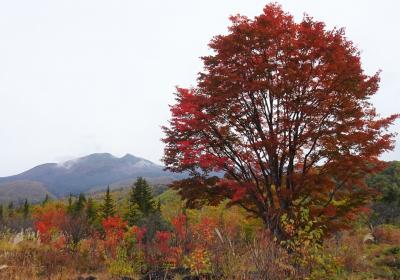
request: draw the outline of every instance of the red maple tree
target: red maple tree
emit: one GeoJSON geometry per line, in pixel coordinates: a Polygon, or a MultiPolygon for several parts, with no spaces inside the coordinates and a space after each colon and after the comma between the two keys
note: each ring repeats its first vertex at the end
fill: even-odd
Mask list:
{"type": "Polygon", "coordinates": [[[191,206],[200,206],[205,203],[217,204],[226,198],[230,198],[230,203],[240,205],[250,213],[263,219],[266,225],[276,234],[280,232],[279,219],[282,213],[289,212],[300,201],[308,201],[313,214],[319,216],[332,229],[344,224],[370,199],[371,191],[364,182],[365,176],[379,169],[382,165],[378,158],[380,154],[393,148],[394,135],[386,130],[399,115],[380,118],[369,100],[378,91],[379,73],[369,76],[365,74],[361,66],[359,50],[346,37],[343,29],[328,30],[323,23],[306,16],[298,23],[277,4],[266,5],[261,15],[252,19],[239,15],[231,17],[232,24],[227,34],[214,37],[209,45],[214,54],[202,58],[205,70],[199,74],[197,87],[188,89],[177,87],[176,104],[171,107],[172,118],[168,127],[164,127],[166,145],[164,159],[167,169],[177,172],[189,172],[190,178],[175,183],[175,187],[191,206]],[[212,176],[218,171],[224,176],[212,176]]]}

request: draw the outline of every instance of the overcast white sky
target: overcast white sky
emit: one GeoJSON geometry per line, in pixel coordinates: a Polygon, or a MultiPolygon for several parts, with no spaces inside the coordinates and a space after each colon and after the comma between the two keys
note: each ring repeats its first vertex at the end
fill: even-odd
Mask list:
{"type": "MultiPolygon", "coordinates": [[[[167,123],[169,116],[168,104],[173,103],[174,85],[189,86],[195,84],[196,74],[202,69],[199,57],[209,53],[207,45],[212,36],[226,32],[229,15],[239,13],[252,17],[261,13],[266,1],[181,0],[135,1],[68,0],[64,1],[0,0],[0,177],[21,172],[40,163],[60,161],[97,152],[109,152],[119,156],[131,153],[159,163],[163,150],[160,126],[167,123]]],[[[347,35],[361,49],[364,68],[369,75],[379,69],[383,70],[380,92],[373,100],[379,112],[384,116],[400,111],[400,38],[399,34],[400,24],[400,2],[395,0],[367,1],[325,1],[290,0],[278,2],[299,20],[304,12],[326,22],[328,26],[346,27],[347,35]]],[[[400,148],[387,155],[383,159],[400,159],[400,148]]],[[[400,130],[398,122],[394,130],[400,130]]]]}

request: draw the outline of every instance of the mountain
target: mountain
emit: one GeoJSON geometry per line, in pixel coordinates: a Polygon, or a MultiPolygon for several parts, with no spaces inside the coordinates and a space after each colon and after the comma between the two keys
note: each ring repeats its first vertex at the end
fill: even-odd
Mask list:
{"type": "Polygon", "coordinates": [[[40,165],[17,175],[6,177],[0,177],[0,201],[4,200],[8,197],[14,199],[25,199],[25,196],[34,197],[28,193],[32,191],[37,199],[44,196],[46,192],[57,197],[61,197],[73,193],[87,192],[104,189],[107,185],[120,186],[120,187],[129,185],[138,177],[144,177],[150,181],[158,182],[156,184],[168,183],[177,178],[179,175],[163,170],[164,167],[156,164],[148,160],[128,154],[120,158],[114,156],[108,153],[98,153],[60,163],[48,163],[40,165]],[[24,192],[20,192],[23,188],[24,192]]]}
{"type": "Polygon", "coordinates": [[[25,198],[29,198],[29,202],[38,202],[43,200],[48,192],[42,183],[33,181],[16,180],[18,181],[7,182],[5,183],[0,183],[0,204],[2,204],[11,201],[22,203],[25,198]]]}

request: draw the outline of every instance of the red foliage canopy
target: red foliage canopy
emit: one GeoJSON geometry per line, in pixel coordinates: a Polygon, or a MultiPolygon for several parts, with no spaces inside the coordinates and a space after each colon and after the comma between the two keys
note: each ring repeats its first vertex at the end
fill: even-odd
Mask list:
{"type": "Polygon", "coordinates": [[[277,5],[267,5],[262,14],[252,20],[240,15],[231,17],[232,23],[227,34],[214,37],[209,45],[214,51],[213,55],[203,57],[204,71],[198,75],[198,87],[190,89],[177,88],[176,104],[171,107],[172,116],[169,127],[164,127],[166,145],[164,161],[168,169],[177,172],[189,171],[191,177],[174,185],[193,207],[207,202],[215,204],[226,198],[264,220],[265,224],[274,229],[279,227],[279,215],[290,210],[297,199],[309,200],[314,214],[324,218],[332,227],[341,224],[355,211],[367,202],[371,193],[364,182],[365,176],[381,167],[378,156],[382,153],[393,148],[393,135],[386,130],[399,115],[380,118],[369,100],[378,90],[379,74],[368,76],[362,70],[359,52],[350,40],[346,39],[343,29],[327,30],[323,22],[319,22],[306,15],[299,24],[277,5]],[[225,173],[223,178],[211,176],[213,171],[225,173]]]}

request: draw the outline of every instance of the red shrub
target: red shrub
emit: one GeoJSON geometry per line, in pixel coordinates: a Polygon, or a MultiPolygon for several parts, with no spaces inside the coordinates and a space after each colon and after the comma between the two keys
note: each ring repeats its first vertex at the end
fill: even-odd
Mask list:
{"type": "Polygon", "coordinates": [[[116,249],[120,243],[124,240],[124,233],[127,226],[127,222],[124,222],[119,216],[115,216],[113,217],[109,217],[103,220],[102,223],[103,228],[105,232],[105,237],[104,244],[106,249],[113,255],[115,255],[116,249]]]}
{"type": "Polygon", "coordinates": [[[180,214],[173,218],[171,222],[173,226],[176,233],[178,239],[179,238],[181,240],[185,239],[187,232],[187,218],[184,214],[180,214]]]}
{"type": "Polygon", "coordinates": [[[47,205],[44,207],[38,208],[33,215],[34,221],[34,225],[35,229],[39,232],[39,236],[42,243],[50,243],[56,234],[60,233],[63,224],[65,223],[66,217],[65,209],[57,205],[47,205]]]}
{"type": "Polygon", "coordinates": [[[171,237],[171,233],[166,231],[157,231],[156,234],[156,245],[159,252],[164,255],[168,255],[168,254],[171,250],[169,243],[171,237]]]}
{"type": "Polygon", "coordinates": [[[210,244],[211,242],[215,237],[215,229],[217,226],[217,221],[214,219],[206,217],[203,217],[197,225],[196,223],[193,227],[193,231],[195,236],[195,240],[199,243],[204,244],[202,245],[210,244]]]}
{"type": "Polygon", "coordinates": [[[127,237],[133,237],[134,239],[134,243],[136,243],[139,248],[143,248],[143,241],[146,231],[147,233],[147,228],[143,226],[144,227],[139,227],[135,225],[131,227],[127,234],[127,237]]]}

